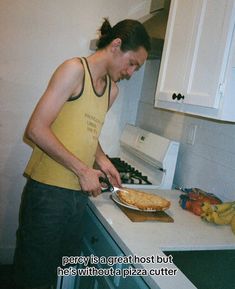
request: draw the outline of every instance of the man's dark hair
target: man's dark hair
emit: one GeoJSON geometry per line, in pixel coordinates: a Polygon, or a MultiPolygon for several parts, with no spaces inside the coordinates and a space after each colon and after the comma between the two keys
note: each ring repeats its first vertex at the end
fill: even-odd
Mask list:
{"type": "Polygon", "coordinates": [[[111,28],[111,26],[107,18],[105,18],[103,23],[100,29],[100,37],[97,43],[97,48],[100,49],[104,48],[111,43],[114,39],[119,38],[122,40],[121,49],[124,52],[130,50],[136,51],[139,47],[143,47],[148,53],[151,48],[150,42],[150,38],[147,32],[144,27],[139,21],[130,19],[126,19],[119,22],[111,28]]]}

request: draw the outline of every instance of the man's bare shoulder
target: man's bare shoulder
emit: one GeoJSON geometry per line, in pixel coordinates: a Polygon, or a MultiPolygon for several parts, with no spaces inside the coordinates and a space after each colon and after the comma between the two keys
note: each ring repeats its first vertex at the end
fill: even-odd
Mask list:
{"type": "Polygon", "coordinates": [[[83,81],[84,75],[84,70],[83,65],[80,59],[75,57],[64,61],[63,63],[58,66],[53,75],[50,81],[50,84],[56,84],[57,87],[61,85],[65,88],[66,87],[70,87],[68,88],[72,89],[72,94],[77,92],[78,91],[79,91],[83,81]]]}
{"type": "Polygon", "coordinates": [[[84,70],[83,65],[80,58],[76,57],[69,59],[64,61],[59,67],[59,69],[61,69],[65,71],[69,71],[70,72],[75,73],[81,76],[82,74],[83,76],[84,70]]]}

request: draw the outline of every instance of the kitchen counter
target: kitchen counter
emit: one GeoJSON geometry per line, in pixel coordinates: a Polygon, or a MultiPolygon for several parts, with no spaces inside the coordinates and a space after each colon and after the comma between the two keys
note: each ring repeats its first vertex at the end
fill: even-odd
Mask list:
{"type": "MultiPolygon", "coordinates": [[[[174,190],[155,190],[155,192],[171,201],[171,205],[167,212],[174,220],[174,223],[166,223],[154,221],[142,222],[132,222],[110,198],[111,193],[104,193],[96,198],[90,198],[89,206],[103,225],[119,246],[126,256],[132,255],[141,256],[159,256],[167,258],[163,251],[174,251],[230,249],[235,249],[235,238],[229,226],[219,226],[202,221],[199,217],[181,208],[178,203],[180,191],[174,190]]],[[[163,268],[172,269],[177,271],[175,276],[166,275],[142,276],[151,289],[152,288],[170,289],[175,288],[187,289],[196,288],[174,264],[170,260],[164,259],[168,263],[154,262],[134,265],[147,269],[146,270],[163,268]]]]}

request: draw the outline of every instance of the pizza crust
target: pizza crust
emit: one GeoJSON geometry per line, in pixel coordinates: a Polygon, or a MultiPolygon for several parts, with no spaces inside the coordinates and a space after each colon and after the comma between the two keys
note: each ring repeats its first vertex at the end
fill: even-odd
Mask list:
{"type": "Polygon", "coordinates": [[[131,189],[126,189],[125,187],[125,190],[120,190],[116,193],[120,201],[128,205],[131,205],[136,207],[142,210],[154,210],[161,211],[166,209],[170,207],[170,202],[167,200],[155,194],[139,191],[131,189]]]}

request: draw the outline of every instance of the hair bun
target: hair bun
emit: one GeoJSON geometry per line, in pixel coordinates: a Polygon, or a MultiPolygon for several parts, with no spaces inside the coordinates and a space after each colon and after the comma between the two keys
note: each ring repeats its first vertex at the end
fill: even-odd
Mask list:
{"type": "Polygon", "coordinates": [[[100,29],[101,36],[107,35],[111,33],[112,28],[108,19],[109,18],[104,18],[104,21],[100,29]]]}

